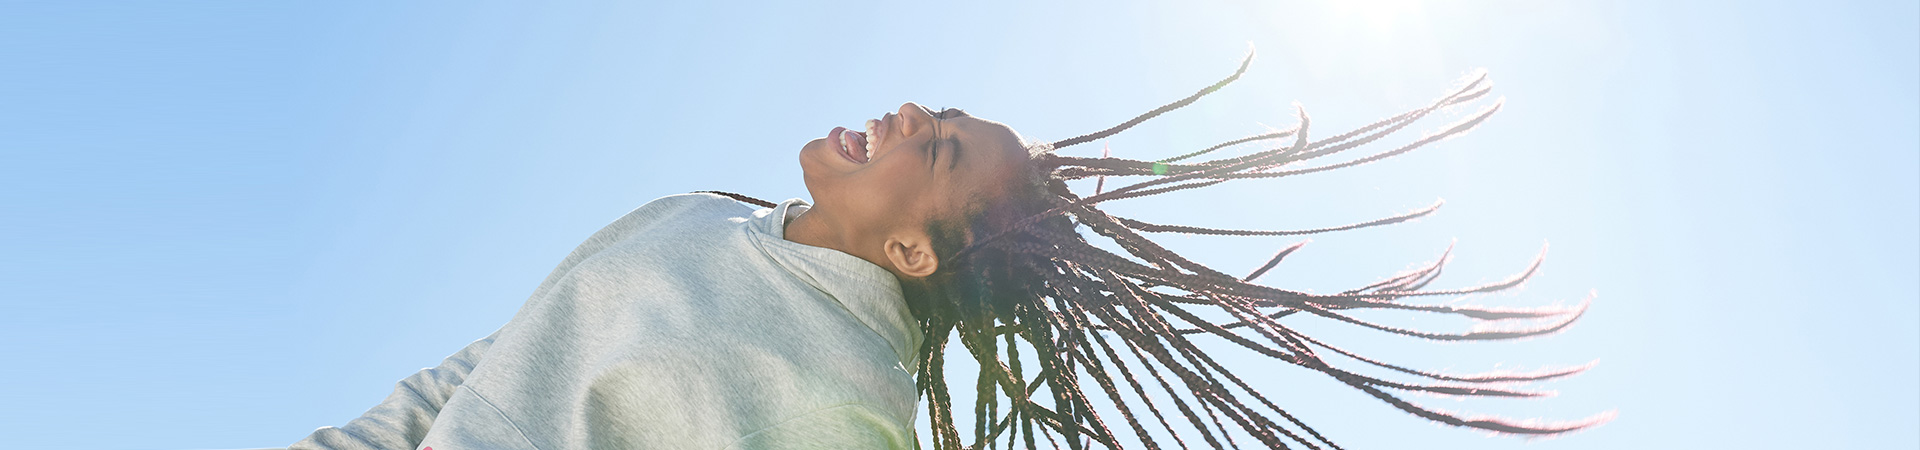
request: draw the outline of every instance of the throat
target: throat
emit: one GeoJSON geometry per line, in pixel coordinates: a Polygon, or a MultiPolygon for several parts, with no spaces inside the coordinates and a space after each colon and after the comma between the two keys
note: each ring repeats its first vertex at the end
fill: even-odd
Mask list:
{"type": "Polygon", "coordinates": [[[806,245],[837,250],[848,253],[845,243],[847,237],[840,233],[836,232],[837,227],[825,222],[830,221],[828,217],[812,212],[811,208],[800,209],[796,212],[791,205],[786,213],[784,223],[783,238],[789,241],[806,245]]]}
{"type": "Polygon", "coordinates": [[[884,268],[890,268],[883,254],[878,253],[880,244],[867,246],[859,245],[864,241],[858,233],[834,221],[830,214],[824,214],[816,209],[808,209],[797,213],[789,210],[787,214],[782,237],[786,240],[800,244],[834,250],[857,257],[884,268]],[[871,247],[876,251],[862,252],[863,247],[871,247]]]}

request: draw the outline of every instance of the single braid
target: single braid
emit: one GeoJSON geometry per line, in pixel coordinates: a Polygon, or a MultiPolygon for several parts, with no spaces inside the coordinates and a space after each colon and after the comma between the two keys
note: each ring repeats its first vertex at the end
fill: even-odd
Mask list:
{"type": "Polygon", "coordinates": [[[693,193],[706,193],[715,194],[728,197],[734,200],[765,208],[772,208],[777,206],[776,203],[740,194],[722,191],[697,191],[693,193]]]}

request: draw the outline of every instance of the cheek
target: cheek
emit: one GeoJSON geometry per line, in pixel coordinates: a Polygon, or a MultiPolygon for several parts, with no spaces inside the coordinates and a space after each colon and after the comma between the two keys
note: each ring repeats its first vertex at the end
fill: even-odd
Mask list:
{"type": "Polygon", "coordinates": [[[807,188],[816,204],[828,204],[864,228],[878,230],[913,224],[921,219],[938,198],[932,193],[932,181],[928,177],[926,161],[900,155],[889,158],[880,158],[865,166],[849,167],[836,164],[841,156],[822,140],[817,140],[802,149],[800,160],[807,188]]]}
{"type": "Polygon", "coordinates": [[[919,173],[905,169],[904,164],[890,164],[886,161],[878,161],[873,165],[846,176],[844,186],[847,190],[845,198],[853,203],[875,223],[890,223],[903,221],[916,216],[915,213],[926,200],[926,183],[919,173]]]}

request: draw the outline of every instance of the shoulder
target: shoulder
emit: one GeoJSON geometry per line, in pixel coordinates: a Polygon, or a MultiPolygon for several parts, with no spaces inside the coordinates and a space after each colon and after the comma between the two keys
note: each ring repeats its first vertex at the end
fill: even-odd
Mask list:
{"type": "Polygon", "coordinates": [[[757,210],[756,208],[724,196],[710,193],[688,193],[665,196],[648,202],[628,213],[628,217],[636,216],[649,217],[685,215],[685,214],[718,215],[733,217],[746,216],[757,210]]]}
{"type": "Polygon", "coordinates": [[[666,196],[645,203],[612,222],[596,234],[596,238],[618,240],[644,229],[660,225],[721,220],[750,216],[756,209],[750,206],[720,195],[705,193],[691,193],[666,196]]]}
{"type": "Polygon", "coordinates": [[[535,292],[537,298],[577,265],[603,251],[639,236],[670,230],[686,230],[706,228],[732,219],[750,217],[757,209],[723,196],[705,193],[692,193],[666,196],[648,202],[630,211],[593,233],[573,250],[550,274],[535,292]]]}

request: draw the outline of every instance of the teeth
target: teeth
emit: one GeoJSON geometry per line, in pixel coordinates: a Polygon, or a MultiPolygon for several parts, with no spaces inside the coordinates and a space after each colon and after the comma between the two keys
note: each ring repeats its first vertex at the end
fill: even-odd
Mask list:
{"type": "Polygon", "coordinates": [[[865,122],[866,149],[868,158],[871,159],[871,155],[874,150],[879,137],[876,132],[879,120],[870,119],[865,122]]]}

